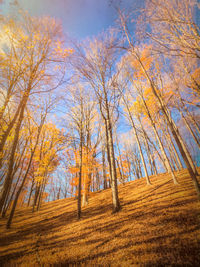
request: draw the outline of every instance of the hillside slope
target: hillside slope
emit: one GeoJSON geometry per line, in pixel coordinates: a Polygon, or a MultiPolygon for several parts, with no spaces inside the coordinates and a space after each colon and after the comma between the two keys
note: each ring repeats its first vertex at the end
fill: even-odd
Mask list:
{"type": "Polygon", "coordinates": [[[137,265],[144,266],[179,265],[197,266],[200,261],[200,243],[199,204],[191,180],[185,170],[178,173],[177,177],[180,184],[175,186],[167,173],[151,178],[153,186],[147,186],[144,179],[131,182],[119,186],[119,194],[122,210],[118,213],[112,215],[111,194],[110,189],[92,194],[88,206],[83,209],[82,220],[76,221],[76,201],[72,199],[57,200],[43,205],[40,211],[32,214],[30,208],[17,210],[11,230],[5,230],[5,219],[0,219],[0,266],[20,265],[25,266],[39,265],[80,266],[133,266],[137,265]]]}

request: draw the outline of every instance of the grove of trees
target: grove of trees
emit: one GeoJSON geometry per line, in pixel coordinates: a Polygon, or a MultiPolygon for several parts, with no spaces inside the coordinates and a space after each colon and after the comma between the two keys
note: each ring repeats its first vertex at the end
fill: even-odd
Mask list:
{"type": "Polygon", "coordinates": [[[7,228],[10,227],[16,207],[30,206],[33,212],[39,209],[43,202],[74,196],[77,200],[77,218],[80,219],[82,206],[88,205],[92,192],[104,189],[111,188],[112,196],[113,212],[118,212],[121,208],[118,192],[118,184],[145,177],[147,186],[152,185],[150,176],[165,172],[169,173],[175,187],[178,183],[176,172],[186,167],[192,180],[199,200],[200,194],[199,175],[198,171],[200,150],[200,69],[199,65],[200,55],[200,29],[196,18],[200,8],[197,0],[146,0],[143,8],[135,13],[134,5],[128,15],[115,6],[118,17],[115,26],[92,38],[79,42],[66,39],[61,26],[56,20],[48,17],[33,17],[22,10],[17,18],[1,16],[0,23],[0,183],[0,211],[2,217],[8,216],[7,228]]]}

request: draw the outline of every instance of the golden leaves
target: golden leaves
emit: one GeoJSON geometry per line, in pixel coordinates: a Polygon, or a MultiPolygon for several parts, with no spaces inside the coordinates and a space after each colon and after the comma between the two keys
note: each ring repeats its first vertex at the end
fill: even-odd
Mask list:
{"type": "Polygon", "coordinates": [[[128,58],[129,63],[132,68],[133,68],[134,72],[134,76],[137,78],[146,78],[145,70],[146,71],[147,71],[151,68],[153,60],[152,56],[151,55],[151,47],[149,44],[147,47],[147,45],[143,47],[145,48],[139,49],[138,48],[138,53],[134,55],[136,56],[130,55],[128,58]]]}

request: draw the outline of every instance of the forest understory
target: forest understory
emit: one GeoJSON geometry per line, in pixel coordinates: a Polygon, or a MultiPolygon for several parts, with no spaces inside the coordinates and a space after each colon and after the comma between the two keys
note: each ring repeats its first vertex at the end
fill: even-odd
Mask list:
{"type": "Polygon", "coordinates": [[[174,186],[170,174],[162,174],[150,177],[152,185],[147,185],[144,178],[119,185],[119,197],[122,208],[118,213],[112,213],[112,200],[111,189],[102,190],[90,194],[88,206],[83,208],[81,220],[77,220],[77,201],[73,198],[62,199],[43,204],[38,212],[32,213],[31,208],[20,208],[16,211],[11,229],[5,231],[5,225],[7,218],[0,219],[0,266],[138,266],[198,266],[200,259],[199,249],[200,245],[199,201],[187,170],[183,170],[175,173],[179,184],[174,186]]]}

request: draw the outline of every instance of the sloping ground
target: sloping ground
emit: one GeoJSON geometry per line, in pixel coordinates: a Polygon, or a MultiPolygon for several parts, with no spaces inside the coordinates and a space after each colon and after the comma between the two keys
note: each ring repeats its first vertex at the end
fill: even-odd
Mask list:
{"type": "Polygon", "coordinates": [[[200,207],[191,181],[186,171],[182,171],[177,174],[180,184],[175,186],[167,173],[151,178],[153,186],[147,186],[144,178],[119,186],[119,193],[122,209],[119,213],[112,214],[111,195],[110,189],[92,194],[88,206],[83,209],[83,215],[80,221],[76,221],[76,201],[72,199],[59,200],[43,205],[40,211],[32,214],[30,208],[17,210],[11,230],[5,230],[5,219],[0,219],[0,266],[13,266],[17,265],[26,266],[101,266],[161,266],[166,265],[183,266],[197,266],[200,262],[200,222],[199,213],[200,207]]]}

